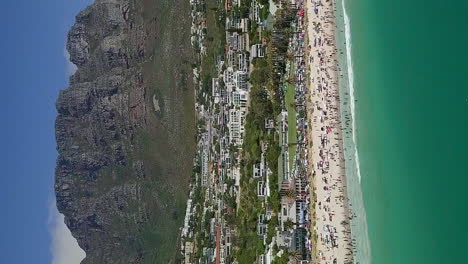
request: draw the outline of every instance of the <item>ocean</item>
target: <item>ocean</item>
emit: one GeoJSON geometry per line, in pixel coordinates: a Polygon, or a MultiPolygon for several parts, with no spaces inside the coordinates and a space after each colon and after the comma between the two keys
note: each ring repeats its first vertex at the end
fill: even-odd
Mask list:
{"type": "Polygon", "coordinates": [[[355,0],[336,0],[338,33],[337,39],[341,72],[340,86],[348,191],[353,214],[357,215],[352,221],[352,229],[357,245],[355,263],[392,263],[468,263],[468,258],[465,254],[468,248],[466,223],[468,225],[468,127],[468,64],[468,15],[468,1],[415,0],[411,1],[355,0]]]}

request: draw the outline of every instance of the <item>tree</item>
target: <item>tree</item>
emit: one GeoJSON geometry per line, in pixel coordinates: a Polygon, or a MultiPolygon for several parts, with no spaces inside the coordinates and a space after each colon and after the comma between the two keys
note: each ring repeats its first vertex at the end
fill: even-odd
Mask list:
{"type": "Polygon", "coordinates": [[[249,7],[247,6],[241,6],[239,12],[240,10],[240,17],[243,18],[248,18],[249,16],[249,7]]]}
{"type": "Polygon", "coordinates": [[[292,229],[294,228],[294,224],[295,224],[292,220],[288,218],[288,219],[284,224],[287,229],[292,229]]]}
{"type": "Polygon", "coordinates": [[[251,83],[255,85],[264,85],[267,81],[269,77],[269,73],[265,67],[255,67],[253,71],[251,72],[250,79],[251,83]]]}
{"type": "Polygon", "coordinates": [[[283,251],[282,255],[280,256],[282,257],[275,257],[272,262],[272,264],[287,264],[289,261],[289,255],[287,251],[283,251]]]}
{"type": "Polygon", "coordinates": [[[238,147],[236,145],[232,144],[230,144],[229,147],[229,153],[232,155],[238,151],[238,147]]]}
{"type": "Polygon", "coordinates": [[[269,7],[268,0],[267,1],[266,3],[261,10],[260,14],[260,18],[263,20],[266,20],[268,18],[269,12],[269,7]]]}
{"type": "Polygon", "coordinates": [[[293,251],[288,254],[292,257],[292,258],[294,262],[292,263],[300,263],[298,262],[302,259],[302,255],[300,251],[296,250],[293,251]]]}

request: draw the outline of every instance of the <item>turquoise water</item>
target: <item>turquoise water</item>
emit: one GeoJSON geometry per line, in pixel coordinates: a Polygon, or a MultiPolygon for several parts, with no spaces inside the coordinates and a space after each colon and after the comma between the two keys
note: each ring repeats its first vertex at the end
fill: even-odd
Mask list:
{"type": "MultiPolygon", "coordinates": [[[[362,193],[365,209],[358,216],[354,229],[366,227],[370,243],[372,263],[468,263],[468,232],[465,226],[468,222],[468,93],[468,2],[460,1],[346,0],[346,9],[350,19],[351,50],[354,82],[355,112],[355,140],[358,149],[362,193]]],[[[355,193],[351,201],[354,205],[359,206],[360,190],[350,186],[355,193]]],[[[360,231],[358,241],[365,241],[368,236],[360,231]]],[[[352,138],[348,138],[347,153],[352,153],[350,142],[352,138]]],[[[361,264],[371,261],[361,258],[361,264]]],[[[351,166],[356,177],[356,166],[351,166]]],[[[344,53],[340,61],[347,60],[344,53]]],[[[354,176],[354,184],[359,183],[354,176]]]]}

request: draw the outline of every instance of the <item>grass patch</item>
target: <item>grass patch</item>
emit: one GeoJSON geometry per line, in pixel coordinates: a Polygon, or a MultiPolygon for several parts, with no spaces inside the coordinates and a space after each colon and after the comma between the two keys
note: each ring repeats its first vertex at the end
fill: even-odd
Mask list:
{"type": "MultiPolygon", "coordinates": [[[[289,81],[286,85],[285,101],[286,107],[288,114],[288,142],[289,162],[290,170],[292,170],[294,164],[297,146],[296,144],[297,142],[296,116],[295,95],[295,87],[294,83],[289,83],[289,81]]],[[[294,66],[292,66],[290,72],[290,80],[294,80],[294,66]]]]}
{"type": "Polygon", "coordinates": [[[197,101],[205,106],[209,102],[211,95],[211,79],[218,77],[216,69],[216,59],[220,54],[224,54],[224,50],[226,42],[224,24],[225,16],[222,4],[215,0],[208,0],[206,3],[206,26],[207,24],[205,41],[206,51],[206,55],[200,58],[200,77],[202,84],[201,90],[198,93],[197,101]],[[206,100],[202,95],[207,95],[206,100]]]}

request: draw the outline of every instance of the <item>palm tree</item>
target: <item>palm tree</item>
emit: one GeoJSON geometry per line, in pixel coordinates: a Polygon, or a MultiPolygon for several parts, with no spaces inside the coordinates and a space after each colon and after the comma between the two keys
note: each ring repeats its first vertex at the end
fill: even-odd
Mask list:
{"type": "Polygon", "coordinates": [[[295,228],[294,227],[294,225],[295,223],[290,219],[288,219],[284,224],[286,228],[291,229],[295,228]]]}
{"type": "Polygon", "coordinates": [[[296,196],[296,189],[293,187],[291,187],[287,189],[285,194],[286,196],[287,197],[291,199],[295,200],[296,196]]]}
{"type": "Polygon", "coordinates": [[[294,203],[296,199],[297,194],[296,193],[296,189],[293,187],[291,187],[286,190],[285,195],[286,196],[288,200],[288,204],[290,204],[290,205],[294,203]]]}
{"type": "Polygon", "coordinates": [[[290,255],[293,259],[293,263],[297,264],[301,259],[302,261],[302,255],[300,251],[299,250],[295,250],[291,252],[290,251],[290,255]]]}

